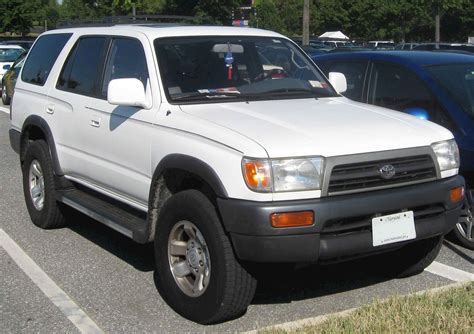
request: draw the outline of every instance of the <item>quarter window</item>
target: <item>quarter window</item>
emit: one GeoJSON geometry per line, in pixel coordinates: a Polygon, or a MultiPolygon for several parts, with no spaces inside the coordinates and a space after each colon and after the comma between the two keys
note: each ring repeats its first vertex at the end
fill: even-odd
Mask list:
{"type": "Polygon", "coordinates": [[[41,86],[44,85],[55,62],[64,46],[70,38],[72,34],[48,34],[39,38],[30,52],[24,67],[21,78],[25,82],[41,86]]]}
{"type": "Polygon", "coordinates": [[[106,37],[85,37],[80,39],[69,55],[58,80],[57,87],[59,89],[68,91],[83,95],[96,96],[99,85],[99,80],[102,73],[101,70],[105,51],[106,41],[106,37]]]}
{"type": "Polygon", "coordinates": [[[115,38],[110,49],[102,87],[102,96],[106,98],[107,94],[108,85],[111,80],[122,78],[135,78],[141,81],[146,89],[147,86],[148,73],[145,54],[141,42],[138,40],[130,38],[115,38]]]}

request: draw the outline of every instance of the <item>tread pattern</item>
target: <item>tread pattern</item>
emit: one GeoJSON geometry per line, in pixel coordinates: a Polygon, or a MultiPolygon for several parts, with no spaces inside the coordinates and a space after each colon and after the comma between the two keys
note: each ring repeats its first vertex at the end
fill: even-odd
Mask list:
{"type": "Polygon", "coordinates": [[[215,207],[204,194],[196,190],[186,190],[172,196],[164,205],[160,214],[160,218],[157,224],[155,242],[158,281],[161,282],[158,286],[160,293],[172,308],[179,313],[189,319],[204,324],[211,324],[221,322],[235,318],[243,314],[253,298],[257,283],[255,279],[238,261],[235,257],[232,245],[221,224],[215,207]],[[201,230],[203,222],[207,227],[208,235],[204,235],[209,246],[208,238],[212,238],[214,245],[218,245],[219,260],[214,260],[211,253],[212,266],[218,261],[222,267],[211,267],[211,281],[217,277],[219,277],[212,288],[216,291],[206,291],[202,296],[194,298],[183,296],[170,274],[161,272],[166,269],[168,259],[164,249],[163,243],[167,243],[168,234],[167,230],[171,228],[168,224],[175,224],[167,217],[170,212],[179,212],[178,217],[186,216],[182,212],[196,213],[197,209],[201,214],[201,228],[198,221],[193,221],[201,230]],[[195,307],[186,307],[192,301],[195,307]],[[217,297],[210,300],[211,295],[217,297]]]}
{"type": "Polygon", "coordinates": [[[65,222],[65,218],[61,209],[61,204],[57,202],[55,192],[55,186],[53,168],[48,144],[43,140],[36,140],[28,145],[26,152],[22,170],[23,174],[23,184],[25,200],[32,222],[39,227],[45,229],[52,229],[64,226],[65,222]],[[43,173],[45,188],[45,200],[43,209],[40,211],[36,210],[31,200],[29,192],[29,170],[31,162],[36,159],[40,163],[43,173]]]}

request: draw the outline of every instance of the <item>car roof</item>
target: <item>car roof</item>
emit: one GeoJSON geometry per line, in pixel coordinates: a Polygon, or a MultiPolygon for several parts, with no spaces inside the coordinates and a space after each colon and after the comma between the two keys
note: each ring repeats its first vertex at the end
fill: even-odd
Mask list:
{"type": "Polygon", "coordinates": [[[20,49],[25,50],[22,47],[17,45],[3,44],[4,45],[0,45],[0,48],[3,49],[20,49]]]}
{"type": "Polygon", "coordinates": [[[223,26],[209,26],[156,24],[136,24],[134,25],[117,25],[106,27],[92,27],[72,28],[58,29],[44,33],[45,34],[68,33],[91,34],[120,34],[121,32],[132,31],[141,33],[153,39],[163,37],[175,37],[198,36],[255,36],[288,38],[275,32],[261,29],[223,26]]]}
{"type": "Polygon", "coordinates": [[[474,56],[448,52],[415,51],[358,51],[352,52],[328,53],[323,55],[312,57],[316,62],[321,61],[325,61],[333,59],[365,59],[378,60],[395,61],[399,63],[404,63],[418,66],[435,65],[446,63],[467,62],[474,62],[474,56]]]}

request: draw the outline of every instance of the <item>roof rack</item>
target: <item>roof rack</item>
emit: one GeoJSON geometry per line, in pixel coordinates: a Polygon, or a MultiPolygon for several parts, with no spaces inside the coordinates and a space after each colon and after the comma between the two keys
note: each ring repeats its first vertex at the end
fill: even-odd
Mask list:
{"type": "Polygon", "coordinates": [[[109,16],[94,20],[73,20],[65,22],[58,22],[57,28],[89,27],[105,27],[117,25],[128,25],[132,24],[143,25],[165,26],[176,25],[211,24],[215,25],[216,23],[211,17],[191,16],[167,15],[136,15],[134,16],[109,16]]]}

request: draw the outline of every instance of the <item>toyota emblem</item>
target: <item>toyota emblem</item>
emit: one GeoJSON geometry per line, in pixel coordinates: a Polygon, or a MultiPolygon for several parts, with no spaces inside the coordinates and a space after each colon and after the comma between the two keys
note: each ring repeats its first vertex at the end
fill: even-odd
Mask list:
{"type": "Polygon", "coordinates": [[[384,165],[379,168],[379,172],[380,176],[384,179],[391,179],[396,173],[395,167],[393,165],[389,164],[385,165],[384,165]]]}

